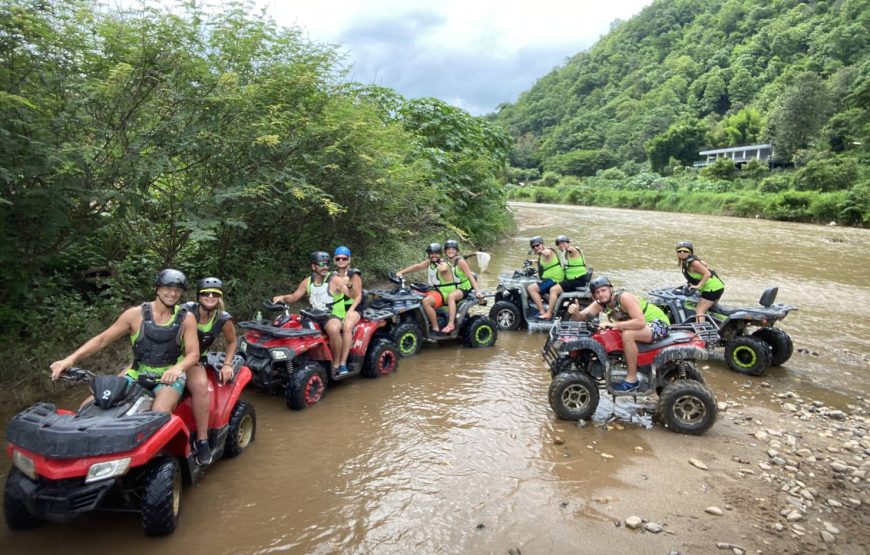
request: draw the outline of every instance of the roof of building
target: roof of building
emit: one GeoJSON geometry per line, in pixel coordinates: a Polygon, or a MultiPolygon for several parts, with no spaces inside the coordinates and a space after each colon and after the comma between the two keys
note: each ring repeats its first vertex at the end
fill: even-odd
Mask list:
{"type": "Polygon", "coordinates": [[[772,144],[758,144],[754,145],[749,145],[716,149],[708,150],[699,152],[700,155],[709,155],[725,153],[736,152],[740,152],[748,150],[755,150],[767,148],[769,149],[772,148],[772,144]]]}

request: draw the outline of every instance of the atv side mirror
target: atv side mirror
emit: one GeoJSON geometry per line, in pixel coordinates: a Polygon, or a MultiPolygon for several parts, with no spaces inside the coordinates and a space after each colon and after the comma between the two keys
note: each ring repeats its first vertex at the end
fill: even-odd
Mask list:
{"type": "Polygon", "coordinates": [[[759,304],[764,307],[770,307],[774,302],[776,298],[778,291],[778,287],[772,287],[765,290],[762,294],[759,300],[759,304]]]}

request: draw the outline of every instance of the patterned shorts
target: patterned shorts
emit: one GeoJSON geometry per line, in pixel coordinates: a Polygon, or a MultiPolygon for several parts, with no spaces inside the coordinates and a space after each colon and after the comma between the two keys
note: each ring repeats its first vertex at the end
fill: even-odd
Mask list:
{"type": "Polygon", "coordinates": [[[669,325],[660,320],[654,320],[646,325],[652,330],[652,342],[658,341],[664,338],[668,335],[669,331],[669,325]]]}

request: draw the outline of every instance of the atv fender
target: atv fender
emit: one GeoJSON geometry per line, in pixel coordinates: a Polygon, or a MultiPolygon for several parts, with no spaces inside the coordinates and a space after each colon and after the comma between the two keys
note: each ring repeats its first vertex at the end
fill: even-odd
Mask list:
{"type": "MultiPolygon", "coordinates": [[[[243,366],[237,371],[233,382],[232,382],[221,387],[232,387],[231,394],[222,408],[221,406],[221,412],[216,415],[214,422],[210,423],[210,428],[221,428],[227,426],[231,417],[232,412],[245,388],[252,378],[252,374],[250,370],[247,366],[243,366]]],[[[211,395],[215,395],[214,391],[211,395]]]]}
{"type": "Polygon", "coordinates": [[[669,363],[680,360],[705,360],[709,357],[707,351],[698,347],[687,345],[682,346],[676,346],[667,348],[661,351],[654,359],[652,365],[652,370],[657,373],[663,367],[669,363]]]}
{"type": "MultiPolygon", "coordinates": [[[[590,338],[580,338],[572,340],[565,344],[561,351],[571,353],[586,351],[590,351],[598,360],[602,364],[593,366],[590,370],[593,376],[602,380],[609,370],[609,359],[605,350],[598,342],[590,338]]],[[[551,370],[556,370],[551,367],[551,370]]]]}

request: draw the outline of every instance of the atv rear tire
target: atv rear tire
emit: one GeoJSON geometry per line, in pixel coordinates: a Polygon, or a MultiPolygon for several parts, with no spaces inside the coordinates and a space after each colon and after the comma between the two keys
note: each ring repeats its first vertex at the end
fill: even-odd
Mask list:
{"type": "Polygon", "coordinates": [[[243,401],[239,401],[233,409],[229,425],[227,438],[223,456],[225,458],[232,458],[237,456],[248,447],[248,445],[254,441],[256,430],[256,415],[253,407],[250,403],[243,401]]]}
{"type": "Polygon", "coordinates": [[[664,387],[658,403],[660,415],[666,426],[674,432],[692,435],[701,435],[711,428],[716,421],[718,410],[715,399],[710,391],[704,384],[690,380],[679,380],[664,387]]]}
{"type": "Polygon", "coordinates": [[[489,312],[489,316],[500,330],[515,330],[519,328],[523,320],[520,308],[510,301],[497,301],[489,312]]]}
{"type": "Polygon", "coordinates": [[[473,315],[470,319],[462,328],[462,335],[465,345],[473,348],[477,348],[493,346],[497,339],[498,330],[494,321],[488,317],[483,315],[473,315]]]}
{"type": "Polygon", "coordinates": [[[771,366],[779,366],[785,363],[793,355],[793,343],[789,335],[781,329],[777,328],[763,328],[754,332],[751,336],[759,338],[769,345],[771,349],[771,366]]]}
{"type": "Polygon", "coordinates": [[[291,374],[285,393],[286,404],[290,409],[301,410],[318,402],[323,396],[326,386],[326,376],[324,370],[319,364],[311,361],[304,363],[291,374]]]}
{"type": "Polygon", "coordinates": [[[376,378],[389,375],[393,373],[397,370],[399,357],[399,351],[395,343],[388,339],[379,339],[374,341],[367,352],[363,368],[363,375],[370,378],[376,378]]]}
{"type": "Polygon", "coordinates": [[[599,391],[596,383],[588,374],[580,372],[570,372],[556,375],[549,386],[548,397],[550,405],[559,418],[564,420],[575,421],[583,419],[588,419],[594,414],[599,402],[599,391]]]}
{"type": "Polygon", "coordinates": [[[28,479],[21,471],[14,467],[9,470],[5,484],[4,495],[4,513],[7,526],[11,529],[16,530],[20,530],[32,528],[38,525],[41,521],[38,517],[32,514],[23,500],[18,497],[17,493],[18,489],[14,484],[14,482],[28,479]]]}
{"type": "Polygon", "coordinates": [[[397,326],[392,332],[392,338],[396,345],[399,353],[403,357],[407,357],[415,355],[420,351],[422,344],[422,336],[420,328],[417,324],[410,322],[405,322],[397,326]]]}
{"type": "Polygon", "coordinates": [[[160,458],[155,460],[147,471],[144,488],[141,511],[141,520],[146,534],[150,536],[159,536],[171,534],[177,527],[181,506],[182,478],[179,463],[175,458],[160,458]]]}
{"type": "Polygon", "coordinates": [[[725,361],[731,370],[743,374],[757,376],[762,374],[771,364],[771,348],[761,338],[750,336],[736,336],[726,344],[724,355],[725,361]]]}

